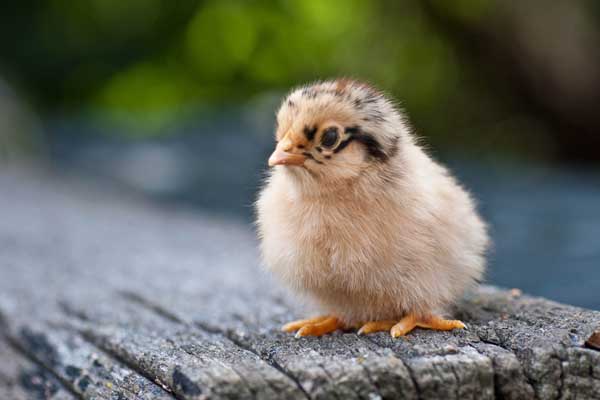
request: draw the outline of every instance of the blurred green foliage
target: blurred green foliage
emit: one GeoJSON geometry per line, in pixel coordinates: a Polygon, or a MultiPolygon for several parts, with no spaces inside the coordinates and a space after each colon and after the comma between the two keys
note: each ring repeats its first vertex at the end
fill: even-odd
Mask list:
{"type": "MultiPolygon", "coordinates": [[[[47,108],[99,107],[120,114],[159,112],[165,117],[191,104],[243,101],[254,95],[270,90],[281,91],[307,81],[337,76],[351,76],[371,80],[383,88],[399,90],[404,100],[418,107],[431,104],[431,96],[441,97],[456,85],[456,60],[446,44],[428,25],[416,2],[375,2],[367,0],[300,0],[254,1],[213,0],[205,1],[131,0],[125,2],[114,0],[49,0],[38,6],[19,6],[26,14],[19,17],[28,23],[5,27],[5,38],[26,35],[25,46],[15,45],[9,53],[10,62],[26,80],[21,83],[40,106],[47,108]]],[[[150,125],[161,122],[159,118],[148,121],[150,125]]]]}
{"type": "MultiPolygon", "coordinates": [[[[367,80],[395,96],[409,112],[413,123],[436,143],[443,145],[465,141],[480,146],[541,151],[552,144],[544,140],[546,127],[506,106],[502,92],[489,93],[488,78],[472,60],[465,60],[448,35],[435,24],[419,0],[272,0],[126,0],[44,0],[26,0],[0,9],[0,43],[2,47],[0,72],[29,99],[42,114],[63,113],[99,113],[116,121],[138,127],[135,131],[153,134],[164,132],[167,125],[193,114],[199,108],[244,103],[264,94],[281,94],[292,86],[313,80],[344,76],[367,80]],[[489,131],[508,129],[528,129],[529,135],[514,135],[505,141],[502,135],[481,136],[477,132],[483,125],[489,131]],[[502,121],[499,125],[489,126],[490,121],[502,121]]],[[[490,13],[495,2],[491,0],[431,1],[428,5],[465,24],[480,21],[490,13]]]]}

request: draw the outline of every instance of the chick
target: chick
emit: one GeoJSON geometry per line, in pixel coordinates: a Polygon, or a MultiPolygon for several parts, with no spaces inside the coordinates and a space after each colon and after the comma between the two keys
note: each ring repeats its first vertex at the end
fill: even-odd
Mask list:
{"type": "Polygon", "coordinates": [[[485,225],[478,215],[471,197],[444,168],[430,158],[418,144],[399,109],[381,93],[365,83],[341,79],[312,84],[292,91],[283,102],[277,114],[276,149],[268,160],[272,170],[257,200],[257,223],[264,265],[292,289],[313,302],[324,312],[324,316],[287,323],[282,329],[288,332],[297,331],[297,336],[321,335],[340,329],[359,328],[359,335],[388,329],[393,337],[403,336],[416,327],[440,330],[449,330],[466,326],[459,320],[446,320],[442,316],[449,306],[481,278],[485,267],[485,253],[489,242],[485,225]]]}

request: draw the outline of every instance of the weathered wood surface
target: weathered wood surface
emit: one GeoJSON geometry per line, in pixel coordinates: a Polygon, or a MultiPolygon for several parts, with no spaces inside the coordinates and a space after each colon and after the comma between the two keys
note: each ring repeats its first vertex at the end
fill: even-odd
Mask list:
{"type": "Polygon", "coordinates": [[[277,330],[282,322],[301,315],[286,292],[270,282],[258,268],[256,242],[251,227],[235,222],[191,212],[166,210],[136,199],[38,172],[5,170],[0,173],[0,399],[48,398],[53,399],[89,398],[106,399],[296,398],[517,399],[600,399],[600,352],[583,346],[585,341],[600,324],[600,312],[580,309],[491,287],[482,287],[459,305],[454,314],[468,323],[469,330],[450,332],[417,331],[395,341],[383,333],[362,337],[347,332],[324,337],[296,339],[277,330]]]}

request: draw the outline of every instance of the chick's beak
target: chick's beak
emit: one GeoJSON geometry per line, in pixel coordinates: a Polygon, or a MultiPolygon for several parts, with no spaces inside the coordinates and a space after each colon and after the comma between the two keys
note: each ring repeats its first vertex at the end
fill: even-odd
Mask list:
{"type": "Polygon", "coordinates": [[[292,152],[295,147],[291,141],[286,137],[280,142],[278,144],[275,150],[270,157],[268,161],[269,166],[284,165],[303,165],[306,160],[306,156],[296,153],[292,152]]]}
{"type": "Polygon", "coordinates": [[[306,157],[300,154],[297,154],[286,152],[278,148],[277,147],[270,157],[268,161],[269,166],[284,165],[303,165],[306,159],[306,157]]]}

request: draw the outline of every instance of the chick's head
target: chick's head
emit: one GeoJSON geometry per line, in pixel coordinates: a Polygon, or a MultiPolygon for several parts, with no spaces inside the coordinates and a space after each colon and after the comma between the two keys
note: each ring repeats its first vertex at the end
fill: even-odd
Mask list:
{"type": "Polygon", "coordinates": [[[341,180],[358,176],[365,170],[385,163],[398,152],[401,138],[405,136],[406,127],[399,112],[385,96],[365,83],[349,80],[337,80],[316,83],[293,90],[284,100],[277,114],[276,148],[269,160],[269,165],[285,169],[287,173],[299,178],[326,181],[341,180]]]}

